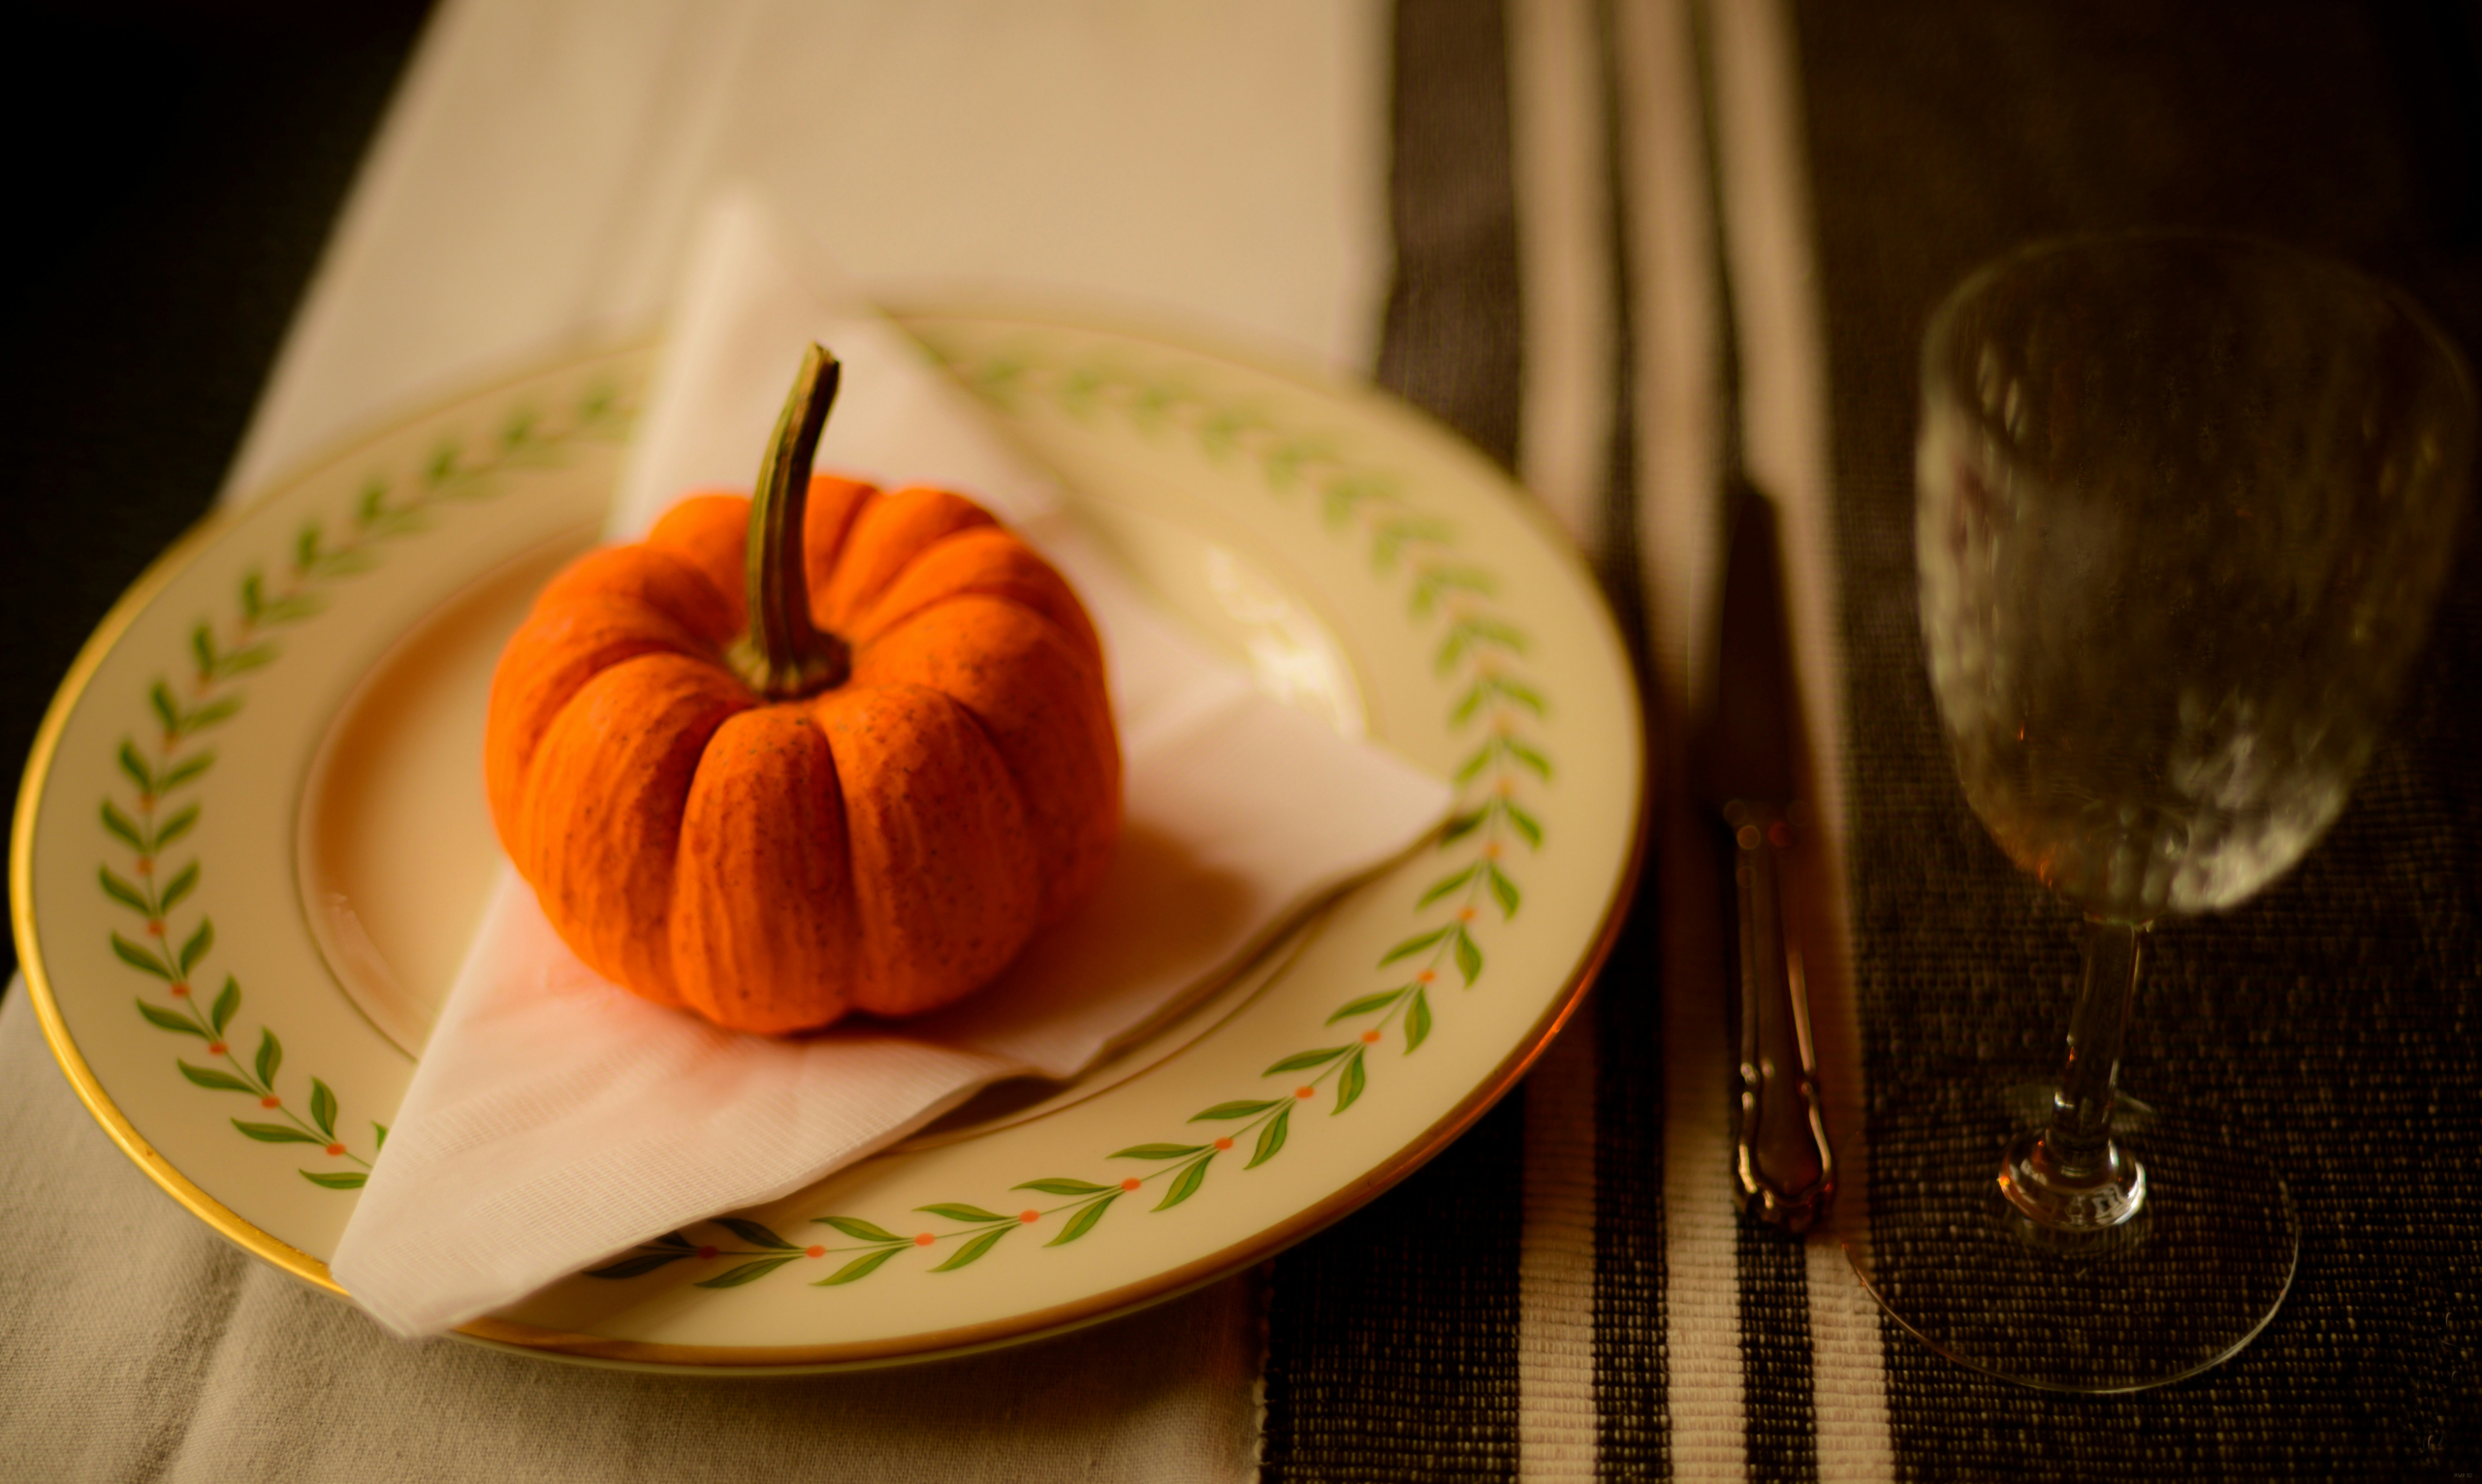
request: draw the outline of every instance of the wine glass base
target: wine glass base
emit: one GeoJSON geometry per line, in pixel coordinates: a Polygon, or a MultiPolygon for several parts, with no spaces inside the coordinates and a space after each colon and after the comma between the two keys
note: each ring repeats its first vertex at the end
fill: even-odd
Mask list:
{"type": "Polygon", "coordinates": [[[2084,1393],[2128,1392],[2165,1384],[2204,1372],[2246,1346],[2273,1317],[2289,1288],[2298,1255],[2300,1223],[2276,1170],[2209,1116],[2161,1113],[2123,1095],[2115,1110],[2114,1134],[2146,1168],[2148,1194],[2134,1217],[2100,1233],[2068,1235],[2038,1228],[2005,1200],[1998,1180],[2002,1153],[2021,1129],[2039,1125],[2051,1089],[2038,1084],[1995,1097],[1986,1090],[1952,1089],[1901,1111],[1871,1130],[1869,1212],[1843,1232],[1844,1247],[1859,1277],[1892,1318],[1931,1349],[1964,1366],[2030,1387],[2084,1393]]]}

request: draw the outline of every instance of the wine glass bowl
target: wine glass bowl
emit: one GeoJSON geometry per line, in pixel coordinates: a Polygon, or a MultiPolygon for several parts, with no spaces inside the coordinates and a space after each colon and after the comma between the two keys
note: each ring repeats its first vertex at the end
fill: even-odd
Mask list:
{"type": "Polygon", "coordinates": [[[2279,1173],[2201,1110],[2145,1107],[2117,1095],[2117,1068],[2149,930],[2160,919],[2234,907],[2297,862],[2336,818],[2383,731],[2444,579],[2474,452],[2473,392],[2460,357],[2408,299],[2345,268],[2271,243],[2160,232],[2043,243],[1986,266],[1947,296],[1925,336],[1915,553],[1930,686],[1966,799],[2009,859],[2086,918],[2085,963],[2059,1081],[2037,1108],[2021,1111],[1996,1163],[1958,1134],[1953,1167],[1847,1245],[1862,1277],[1895,1319],[1951,1358],[2029,1385],[2123,1391],[2193,1374],[2247,1344],[2282,1301],[2298,1250],[2298,1223],[2279,1173]]]}
{"type": "Polygon", "coordinates": [[[2017,865],[2087,914],[2132,923],[2235,905],[2292,865],[2337,816],[2385,720],[2445,572],[2470,448],[2469,393],[2453,352],[2402,299],[2339,266],[2270,245],[2201,237],[2147,237],[2051,245],[1995,264],[1960,286],[1934,319],[1925,346],[1917,537],[1922,619],[1934,692],[1969,802],[2017,865]]]}

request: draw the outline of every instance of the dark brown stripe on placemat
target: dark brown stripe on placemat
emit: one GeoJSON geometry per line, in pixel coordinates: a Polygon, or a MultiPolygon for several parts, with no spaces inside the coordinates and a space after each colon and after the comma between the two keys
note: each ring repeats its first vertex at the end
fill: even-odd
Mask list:
{"type": "MultiPolygon", "coordinates": [[[[1269,1309],[1264,1469],[1268,1481],[1513,1481],[1518,1462],[1520,1247],[1522,1224],[1522,1088],[1423,1170],[1351,1218],[1277,1259],[1269,1309]]],[[[1516,458],[1522,342],[1505,19],[1499,0],[1405,0],[1394,16],[1390,214],[1397,252],[1377,379],[1455,428],[1507,467],[1516,458]]]]}
{"type": "MultiPolygon", "coordinates": [[[[2482,150],[2472,8],[2098,0],[2072,8],[1798,1],[1830,363],[1846,680],[1855,966],[1869,1080],[1874,1212],[1902,1216],[1910,1167],[1933,1156],[1935,1140],[1903,1138],[1904,1115],[1945,1089],[2052,1061],[2078,964],[2074,920],[2010,868],[1968,811],[1949,769],[1922,664],[1912,590],[1915,360],[1924,321],[1942,290],[1981,260],[2035,236],[2161,222],[2248,231],[2330,252],[2406,285],[2471,349],[2482,327],[2482,150]]],[[[2059,1399],[1983,1379],[1888,1335],[1889,1405],[1899,1476],[1911,1479],[2482,1478],[2482,1184],[2468,1175],[2482,1137],[2482,520],[2468,518],[2459,571],[2401,718],[2334,831],[2294,872],[2231,915],[2167,924],[2157,934],[2122,1080],[2134,1092],[2236,1120],[2284,1170],[2305,1224],[2298,1279],[2272,1327],[2231,1364],[2184,1384],[2125,1398],[2059,1399]]]]}
{"type": "Polygon", "coordinates": [[[1409,1181],[1339,1225],[1278,1258],[1271,1285],[1263,1467],[1267,1484],[1448,1484],[1516,1479],[1519,1389],[1516,1344],[1522,1134],[1521,1090],[1409,1181]]]}
{"type": "MultiPolygon", "coordinates": [[[[1663,1168],[1665,1093],[1658,872],[1650,850],[1628,925],[1602,974],[1590,1007],[1597,1018],[1594,1378],[1599,1473],[1614,1480],[1669,1477],[1671,1471],[1663,1168]]],[[[1605,494],[1592,555],[1640,677],[1650,677],[1638,501],[1638,338],[1642,327],[1628,266],[1635,261],[1626,194],[1630,173],[1613,0],[1596,0],[1595,32],[1610,272],[1609,435],[1605,494]]],[[[1648,679],[1641,688],[1651,705],[1662,687],[1648,679]]]]}
{"type": "Polygon", "coordinates": [[[1802,1240],[1745,1217],[1737,1235],[1738,1292],[1747,1477],[1772,1484],[1804,1484],[1819,1479],[1806,1263],[1802,1240]]]}
{"type": "Polygon", "coordinates": [[[1376,380],[1460,432],[1506,468],[1515,467],[1520,422],[1523,335],[1505,15],[1501,0],[1403,0],[1394,16],[1389,204],[1396,263],[1385,308],[1376,380]]]}
{"type": "MultiPolygon", "coordinates": [[[[1607,284],[1604,287],[1611,323],[1607,375],[1608,416],[1603,498],[1589,554],[1639,676],[1650,675],[1638,485],[1638,340],[1640,318],[1629,267],[1635,260],[1627,196],[1630,159],[1616,29],[1615,0],[1594,0],[1596,81],[1604,171],[1600,185],[1606,197],[1607,284]]],[[[1661,687],[1648,681],[1646,695],[1661,696],[1661,687]]]]}
{"type": "Polygon", "coordinates": [[[1671,1476],[1663,1205],[1665,1083],[1656,872],[1646,870],[1629,926],[1605,967],[1590,1006],[1597,1017],[1594,1379],[1600,1477],[1632,1480],[1671,1476]]]}

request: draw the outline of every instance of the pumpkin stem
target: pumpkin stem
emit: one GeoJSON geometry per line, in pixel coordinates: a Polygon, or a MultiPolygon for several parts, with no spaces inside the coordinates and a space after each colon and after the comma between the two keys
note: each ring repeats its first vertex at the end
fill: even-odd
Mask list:
{"type": "Polygon", "coordinates": [[[810,481],[816,446],[840,386],[841,364],[815,342],[808,348],[768,447],[751,503],[746,559],[748,629],[727,657],[737,672],[756,690],[775,701],[815,693],[842,683],[849,672],[849,648],[841,638],[818,629],[811,620],[804,547],[804,531],[810,481]]]}

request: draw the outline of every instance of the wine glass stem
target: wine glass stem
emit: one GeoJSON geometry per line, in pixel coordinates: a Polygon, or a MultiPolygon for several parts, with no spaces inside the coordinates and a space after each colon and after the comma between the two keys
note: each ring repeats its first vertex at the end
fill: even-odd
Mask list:
{"type": "Polygon", "coordinates": [[[2084,978],[2069,1029],[2067,1058],[2053,1094],[2050,1121],[2039,1134],[2027,1131],[2011,1146],[2002,1163],[1999,1185],[2009,1202],[2039,1228],[2060,1234],[2102,1233],[2131,1218],[2145,1203],[2147,1187],[2143,1166],[2116,1144],[2111,1131],[2117,1067],[2126,1035],[2140,965],[2142,926],[2088,919],[2084,978]]]}
{"type": "Polygon", "coordinates": [[[2051,1121],[2044,1140],[2051,1167],[2071,1178],[2090,1176],[2109,1158],[2111,1118],[2116,1088],[2116,1075],[2126,1037],[2141,963],[2141,927],[2088,918],[2083,980],[2069,1027],[2067,1056],[2054,1094],[2051,1121]]]}

